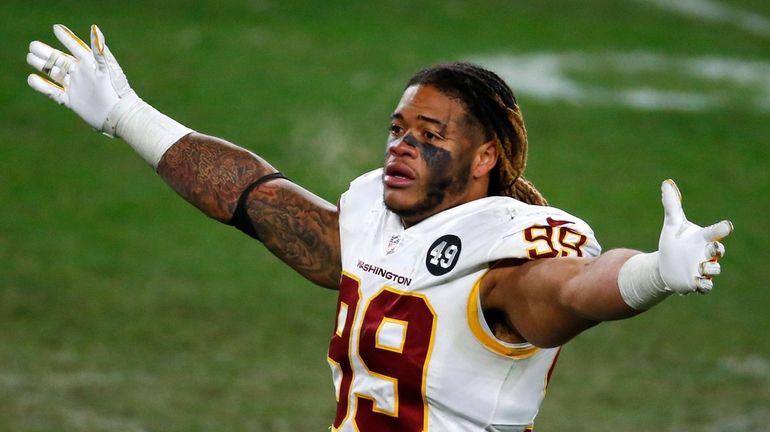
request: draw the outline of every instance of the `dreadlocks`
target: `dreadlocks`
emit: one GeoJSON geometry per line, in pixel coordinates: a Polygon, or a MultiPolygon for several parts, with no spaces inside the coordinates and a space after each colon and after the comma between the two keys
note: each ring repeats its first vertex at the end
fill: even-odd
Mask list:
{"type": "Polygon", "coordinates": [[[464,104],[472,122],[480,126],[484,132],[486,140],[495,139],[500,158],[490,174],[489,195],[509,196],[530,204],[547,205],[547,201],[534,186],[522,176],[526,163],[528,141],[522,114],[510,87],[496,74],[473,64],[457,62],[437,66],[419,71],[409,80],[407,87],[415,85],[430,85],[450,97],[455,98],[464,104]]]}

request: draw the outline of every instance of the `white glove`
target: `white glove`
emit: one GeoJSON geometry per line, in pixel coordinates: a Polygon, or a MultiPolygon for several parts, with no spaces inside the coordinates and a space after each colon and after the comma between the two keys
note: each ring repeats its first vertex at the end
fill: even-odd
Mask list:
{"type": "Polygon", "coordinates": [[[107,124],[108,116],[120,100],[128,98],[134,101],[138,100],[135,92],[131,89],[121,68],[104,42],[104,36],[96,25],[91,26],[90,36],[91,44],[90,48],[70,30],[61,24],[56,24],[53,28],[55,36],[68,49],[72,55],[67,54],[36,40],[30,44],[27,59],[28,64],[51,78],[54,82],[35,74],[29,75],[28,82],[31,87],[72,110],[96,130],[107,133],[112,136],[115,132],[115,124],[107,124]]]}
{"type": "Polygon", "coordinates": [[[716,224],[703,228],[688,221],[684,213],[681,202],[681,195],[673,180],[666,180],[662,185],[662,200],[665,212],[664,223],[659,242],[659,260],[660,274],[667,287],[676,293],[685,294],[692,292],[706,293],[713,288],[712,278],[720,274],[721,270],[718,260],[725,252],[724,246],[718,241],[731,233],[733,226],[730,221],[724,220],[716,224]]]}
{"type": "Polygon", "coordinates": [[[56,23],[53,28],[57,39],[70,51],[71,56],[36,40],[30,44],[26,62],[49,77],[54,81],[32,74],[28,77],[28,83],[34,89],[71,109],[95,129],[111,137],[119,136],[129,144],[155,169],[164,153],[178,140],[192,131],[143,102],[130,87],[123,71],[104,42],[104,36],[96,25],[91,26],[90,36],[91,42],[90,47],[65,26],[56,23]]]}
{"type": "Polygon", "coordinates": [[[664,222],[659,241],[659,251],[647,254],[638,254],[627,260],[620,268],[617,281],[620,293],[625,303],[637,310],[646,310],[659,302],[672,293],[685,294],[693,292],[705,293],[711,290],[713,286],[712,278],[720,274],[721,270],[718,260],[725,252],[724,246],[718,241],[730,233],[733,228],[732,223],[726,220],[705,228],[695,225],[686,219],[681,203],[681,195],[673,180],[665,180],[661,187],[664,210],[664,222]]]}

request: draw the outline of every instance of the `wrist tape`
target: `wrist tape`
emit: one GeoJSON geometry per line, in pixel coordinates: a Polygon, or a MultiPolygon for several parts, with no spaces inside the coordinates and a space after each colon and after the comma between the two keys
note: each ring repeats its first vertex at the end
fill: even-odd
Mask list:
{"type": "Polygon", "coordinates": [[[128,143],[137,153],[155,169],[166,151],[181,138],[193,131],[158,111],[138,97],[134,92],[122,98],[113,108],[105,121],[102,132],[109,136],[118,136],[128,143]]]}
{"type": "Polygon", "coordinates": [[[636,310],[642,311],[647,310],[667,297],[671,292],[660,275],[659,266],[658,252],[634,255],[623,264],[618,274],[618,286],[622,297],[626,304],[636,310]]]}

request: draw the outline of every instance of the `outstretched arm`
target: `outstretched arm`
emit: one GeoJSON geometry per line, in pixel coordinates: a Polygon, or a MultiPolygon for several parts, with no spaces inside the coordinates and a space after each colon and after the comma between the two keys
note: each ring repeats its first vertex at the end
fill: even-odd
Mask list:
{"type": "MultiPolygon", "coordinates": [[[[262,184],[251,191],[245,199],[246,213],[254,231],[269,250],[306,278],[324,287],[337,289],[341,275],[337,210],[335,206],[287,180],[277,179],[262,184]]],[[[196,133],[190,133],[179,140],[164,154],[158,166],[158,173],[175,191],[210,217],[225,223],[230,223],[238,201],[245,189],[254,182],[276,170],[261,158],[248,151],[220,139],[196,133]]]]}
{"type": "Polygon", "coordinates": [[[481,304],[487,310],[502,312],[515,335],[538,346],[547,347],[562,345],[581,332],[601,322],[632,317],[653,306],[671,294],[706,293],[713,287],[712,278],[720,273],[721,269],[717,261],[724,253],[724,246],[718,241],[732,232],[732,223],[726,221],[704,228],[687,221],[681,206],[680,195],[673,181],[668,180],[662,184],[662,196],[665,212],[664,226],[660,237],[658,253],[645,254],[627,249],[617,249],[609,251],[596,258],[556,258],[531,261],[510,261],[501,263],[489,273],[483,282],[481,304]]]}
{"type": "Polygon", "coordinates": [[[259,237],[272,252],[308,279],[322,286],[336,289],[341,275],[337,213],[335,206],[286,180],[275,180],[261,184],[244,195],[245,190],[264,176],[276,172],[272,166],[251,152],[216,138],[198,134],[159,112],[140,99],[130,87],[122,70],[105,43],[103,34],[95,25],[91,27],[91,45],[86,44],[63,25],[56,25],[53,30],[57,38],[69,50],[68,54],[36,41],[31,43],[27,62],[46,76],[30,75],[27,81],[31,87],[72,110],[91,126],[106,135],[121,137],[148,162],[175,191],[207,215],[221,222],[232,223],[234,211],[240,200],[244,217],[240,218],[239,227],[259,237]]]}

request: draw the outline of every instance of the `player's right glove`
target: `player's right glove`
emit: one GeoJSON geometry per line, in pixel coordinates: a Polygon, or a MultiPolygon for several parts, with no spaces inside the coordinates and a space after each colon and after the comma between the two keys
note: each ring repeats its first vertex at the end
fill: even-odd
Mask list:
{"type": "Polygon", "coordinates": [[[27,61],[30,65],[50,78],[50,80],[35,74],[28,75],[28,83],[32,88],[71,109],[96,130],[114,135],[114,126],[107,123],[108,115],[121,99],[127,98],[135,100],[139,99],[128,84],[124,73],[112,54],[104,43],[104,36],[96,25],[91,25],[90,40],[90,47],[65,26],[56,23],[53,28],[55,36],[72,53],[70,55],[39,41],[34,41],[30,44],[27,61]]]}
{"type": "Polygon", "coordinates": [[[53,27],[55,36],[72,54],[68,54],[36,40],[30,44],[26,62],[48,77],[32,74],[28,78],[28,83],[34,89],[72,110],[93,128],[110,136],[119,136],[127,142],[149,163],[155,168],[167,149],[191,130],[162,114],[141,100],[130,87],[123,71],[105,43],[104,35],[96,25],[91,25],[90,38],[90,47],[65,26],[58,24],[53,27]]]}
{"type": "Polygon", "coordinates": [[[718,241],[730,234],[733,228],[732,223],[726,220],[704,228],[690,222],[686,219],[681,203],[681,195],[673,180],[665,180],[661,186],[663,204],[665,213],[663,227],[660,235],[658,252],[634,255],[621,267],[618,277],[618,285],[624,301],[633,308],[639,310],[646,310],[672,293],[687,294],[692,292],[705,293],[711,290],[713,286],[712,278],[720,274],[721,268],[718,261],[725,253],[724,246],[718,241]]]}

